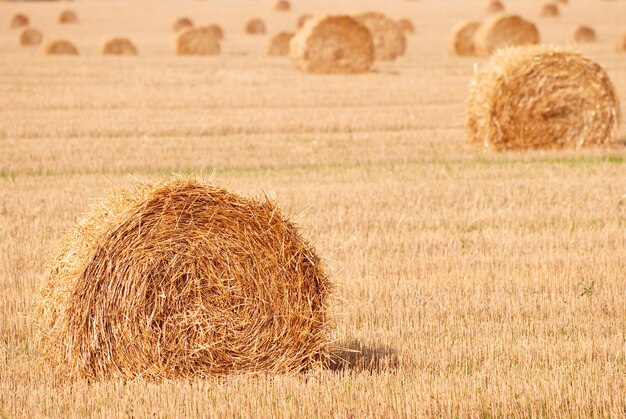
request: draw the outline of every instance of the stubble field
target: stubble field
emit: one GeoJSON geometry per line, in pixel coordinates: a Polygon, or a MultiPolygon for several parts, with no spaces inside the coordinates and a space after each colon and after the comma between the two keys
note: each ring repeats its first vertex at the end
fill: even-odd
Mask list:
{"type": "MultiPolygon", "coordinates": [[[[486,17],[482,1],[293,1],[290,13],[275,12],[268,1],[82,1],[70,3],[0,3],[0,417],[65,416],[276,416],[329,417],[502,416],[625,416],[626,404],[626,129],[615,147],[572,151],[492,152],[470,145],[465,131],[464,104],[472,74],[485,60],[448,57],[446,42],[449,29],[460,19],[486,17]],[[41,364],[34,337],[30,308],[36,287],[61,236],[97,200],[140,179],[156,179],[173,173],[198,175],[247,194],[271,196],[292,216],[324,257],[337,285],[334,313],[335,365],[303,376],[241,376],[193,382],[148,382],[64,383],[41,364]],[[376,63],[373,73],[356,76],[307,75],[294,70],[287,59],[264,56],[269,37],[280,30],[293,29],[300,13],[382,11],[393,17],[409,17],[417,26],[406,55],[394,63],[376,63]],[[223,26],[226,35],[219,58],[175,57],[171,23],[180,16],[223,26]],[[25,12],[44,33],[73,39],[82,54],[78,57],[46,57],[38,50],[17,47],[17,33],[5,24],[16,11],[25,12]],[[139,48],[140,57],[98,57],[100,40],[115,35],[129,36],[139,48]],[[262,17],[268,25],[268,35],[252,37],[242,31],[250,17],[262,17]],[[80,24],[61,27],[55,22],[59,11],[69,6],[79,14],[80,24]]],[[[571,0],[557,19],[539,18],[540,1],[508,1],[507,8],[538,23],[544,42],[565,45],[575,25],[587,23],[599,31],[598,43],[574,47],[605,66],[626,111],[626,54],[613,51],[617,35],[626,30],[624,1],[571,0]]]]}

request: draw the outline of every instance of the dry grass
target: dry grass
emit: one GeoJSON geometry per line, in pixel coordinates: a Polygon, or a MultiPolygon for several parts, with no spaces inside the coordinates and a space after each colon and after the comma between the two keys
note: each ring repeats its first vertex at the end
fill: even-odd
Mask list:
{"type": "MultiPolygon", "coordinates": [[[[626,151],[625,147],[495,153],[469,143],[465,132],[464,105],[475,62],[480,69],[486,60],[448,57],[444,42],[456,21],[482,15],[481,4],[465,0],[376,2],[362,0],[293,2],[294,14],[273,12],[269,1],[257,11],[248,0],[196,1],[157,2],[150,0],[119,2],[120,11],[104,1],[84,0],[73,3],[84,24],[64,28],[56,23],[59,2],[2,3],[7,19],[0,31],[0,113],[0,417],[195,417],[202,415],[217,417],[492,417],[622,417],[626,404],[626,293],[624,287],[626,151]],[[46,261],[65,232],[100,199],[141,179],[150,181],[172,173],[192,173],[246,195],[267,195],[276,200],[329,264],[342,303],[333,309],[337,350],[334,367],[294,376],[233,376],[222,379],[150,382],[62,383],[43,364],[35,343],[30,307],[46,261]],[[418,29],[401,61],[375,63],[371,72],[353,76],[304,74],[294,70],[289,62],[264,55],[269,37],[250,37],[242,31],[249,12],[265,19],[272,33],[293,30],[297,14],[351,13],[378,9],[395,18],[410,16],[418,29]],[[182,59],[173,55],[171,25],[178,16],[198,17],[199,23],[217,21],[227,33],[220,57],[182,59]],[[43,33],[75,40],[82,56],[69,59],[50,58],[18,45],[19,32],[8,29],[8,19],[17,12],[26,13],[43,33]],[[125,34],[141,48],[141,56],[130,59],[102,59],[97,48],[106,34],[125,34]]],[[[577,47],[605,68],[626,107],[626,53],[615,53],[615,43],[624,28],[622,1],[577,0],[563,9],[563,19],[541,20],[542,42],[566,43],[575,24],[582,22],[598,29],[598,42],[577,47]]],[[[509,3],[521,16],[537,16],[542,1],[509,3]]],[[[623,144],[626,132],[622,124],[618,144],[623,144]]]]}

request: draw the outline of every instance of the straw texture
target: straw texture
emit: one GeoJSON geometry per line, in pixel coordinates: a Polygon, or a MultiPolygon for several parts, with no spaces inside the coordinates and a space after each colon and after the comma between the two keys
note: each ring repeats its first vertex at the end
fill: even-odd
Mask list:
{"type": "Polygon", "coordinates": [[[246,25],[245,29],[246,33],[251,34],[263,34],[266,32],[266,28],[265,23],[260,19],[258,19],[254,18],[256,19],[251,19],[246,25]]]}
{"type": "Polygon", "coordinates": [[[78,23],[78,17],[76,13],[74,11],[70,10],[65,10],[60,13],[58,20],[60,24],[71,24],[78,23]]]}
{"type": "Polygon", "coordinates": [[[476,51],[480,56],[487,56],[494,52],[496,49],[511,46],[531,45],[539,43],[540,39],[539,33],[536,25],[516,15],[505,15],[491,18],[482,24],[475,33],[474,40],[476,51]]]}
{"type": "Polygon", "coordinates": [[[43,52],[47,55],[78,55],[78,50],[71,42],[61,39],[57,39],[46,42],[43,47],[43,52]]]}
{"type": "Polygon", "coordinates": [[[578,43],[591,43],[596,41],[596,33],[594,29],[588,26],[578,26],[575,30],[573,34],[573,40],[578,43]]]}
{"type": "Polygon", "coordinates": [[[213,29],[209,27],[189,28],[178,35],[176,42],[176,51],[178,55],[219,55],[221,50],[219,34],[213,29]]]}
{"type": "Polygon", "coordinates": [[[303,372],[326,361],[328,353],[328,325],[327,300],[332,287],[320,264],[320,259],[272,202],[242,197],[229,191],[194,179],[175,178],[118,193],[101,204],[67,235],[40,286],[37,307],[38,342],[45,360],[67,379],[104,380],[114,378],[135,379],[200,378],[231,373],[282,373],[303,372]]]}
{"type": "Polygon", "coordinates": [[[400,26],[396,22],[377,12],[368,12],[356,16],[356,19],[370,31],[374,45],[375,55],[375,60],[387,61],[394,60],[399,56],[403,55],[406,49],[406,37],[400,26]]]}
{"type": "Polygon", "coordinates": [[[285,56],[289,55],[290,42],[294,35],[294,33],[290,32],[280,32],[271,38],[267,53],[268,55],[275,56],[285,56]]]}
{"type": "Polygon", "coordinates": [[[506,150],[536,148],[573,148],[612,143],[615,139],[620,118],[619,102],[613,85],[604,70],[598,64],[576,53],[540,46],[504,48],[493,55],[488,65],[477,73],[471,85],[467,106],[467,125],[472,141],[496,150],[506,150]]]}
{"type": "Polygon", "coordinates": [[[480,21],[469,20],[460,22],[452,29],[448,43],[449,51],[450,55],[463,56],[475,56],[477,53],[474,38],[477,31],[481,25],[480,21]]]}
{"type": "Polygon", "coordinates": [[[126,38],[117,37],[105,41],[101,48],[101,54],[106,55],[137,55],[138,51],[136,47],[130,40],[126,38]]]}
{"type": "Polygon", "coordinates": [[[42,42],[43,38],[42,33],[38,30],[34,28],[29,28],[22,31],[20,35],[20,45],[25,46],[31,46],[38,45],[42,42]]]}
{"type": "Polygon", "coordinates": [[[374,47],[370,31],[355,19],[349,16],[319,16],[308,20],[302,29],[298,31],[291,41],[290,46],[290,57],[294,67],[305,72],[318,73],[359,73],[368,72],[374,60],[374,47]]]}
{"type": "Polygon", "coordinates": [[[188,18],[184,17],[177,20],[176,20],[172,27],[175,32],[177,32],[184,29],[188,29],[193,27],[194,25],[192,20],[188,18]]]}
{"type": "Polygon", "coordinates": [[[29,20],[27,16],[23,14],[15,14],[12,18],[9,25],[11,29],[19,28],[24,27],[29,25],[29,20]]]}

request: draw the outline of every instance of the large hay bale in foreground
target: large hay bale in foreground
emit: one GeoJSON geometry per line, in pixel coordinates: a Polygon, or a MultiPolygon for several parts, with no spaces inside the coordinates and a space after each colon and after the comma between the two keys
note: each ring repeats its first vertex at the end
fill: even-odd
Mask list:
{"type": "Polygon", "coordinates": [[[318,16],[307,21],[305,25],[292,39],[290,45],[290,55],[292,63],[297,69],[307,72],[316,73],[359,73],[368,72],[374,60],[374,44],[369,30],[355,19],[349,16],[318,16]]]}
{"type": "Polygon", "coordinates": [[[299,17],[297,21],[297,28],[299,29],[303,27],[306,22],[307,21],[313,17],[311,14],[304,14],[299,17]]]}
{"type": "Polygon", "coordinates": [[[256,19],[256,18],[248,21],[245,27],[245,32],[249,34],[263,34],[266,32],[266,28],[265,23],[260,19],[256,19]]]}
{"type": "Polygon", "coordinates": [[[127,38],[119,37],[109,39],[104,42],[101,48],[101,55],[137,55],[138,51],[135,45],[127,38]]]}
{"type": "Polygon", "coordinates": [[[64,10],[64,12],[63,10],[59,16],[58,21],[58,22],[62,24],[73,24],[78,23],[78,17],[76,13],[72,10],[64,10]]]}
{"type": "Polygon", "coordinates": [[[267,53],[268,55],[275,56],[285,56],[289,55],[290,42],[294,35],[294,33],[290,32],[280,32],[271,38],[267,53]]]}
{"type": "Polygon", "coordinates": [[[42,33],[38,30],[34,28],[28,28],[23,30],[20,36],[20,45],[25,46],[31,46],[38,45],[42,42],[43,38],[42,33]]]}
{"type": "Polygon", "coordinates": [[[618,39],[616,46],[616,50],[619,52],[623,52],[626,51],[626,32],[625,32],[619,36],[618,39]]]}
{"type": "Polygon", "coordinates": [[[577,53],[539,46],[525,46],[499,50],[492,57],[488,65],[475,74],[467,104],[467,125],[473,142],[482,144],[496,150],[509,150],[535,148],[575,148],[593,145],[612,143],[615,139],[620,118],[619,102],[613,85],[602,67],[577,53]]]}
{"type": "Polygon", "coordinates": [[[291,8],[289,1],[285,0],[280,0],[278,1],[277,1],[274,7],[275,10],[278,11],[289,11],[291,8]]]}
{"type": "Polygon", "coordinates": [[[450,55],[465,56],[473,56],[477,55],[474,39],[475,34],[481,25],[480,21],[469,20],[460,22],[452,29],[448,44],[450,55]]]}
{"type": "Polygon", "coordinates": [[[594,29],[588,26],[582,25],[576,28],[573,34],[573,40],[578,43],[590,43],[596,41],[596,33],[594,29]]]}
{"type": "Polygon", "coordinates": [[[405,34],[414,34],[415,32],[415,28],[413,24],[410,20],[406,18],[402,18],[397,22],[401,29],[405,34]]]}
{"type": "Polygon", "coordinates": [[[475,33],[474,40],[476,51],[479,55],[488,56],[497,49],[512,46],[517,46],[538,44],[540,40],[539,32],[535,24],[516,15],[506,15],[493,18],[483,23],[475,33]]]}
{"type": "Polygon", "coordinates": [[[368,12],[356,16],[356,19],[370,31],[374,45],[376,60],[394,60],[399,56],[403,55],[406,49],[406,38],[404,33],[397,23],[380,13],[374,12],[368,12]]]}
{"type": "Polygon", "coordinates": [[[274,373],[303,372],[326,361],[328,347],[328,299],[331,285],[314,250],[271,201],[243,197],[224,189],[194,179],[176,178],[122,192],[103,202],[68,234],[39,287],[36,318],[40,349],[45,360],[70,379],[103,380],[113,378],[199,378],[230,373],[274,373]]]}
{"type": "Polygon", "coordinates": [[[491,0],[487,3],[486,10],[489,13],[499,13],[504,12],[505,8],[503,3],[501,1],[497,0],[491,0]]]}
{"type": "Polygon", "coordinates": [[[172,27],[175,32],[177,32],[184,29],[188,29],[193,27],[194,25],[191,19],[184,17],[182,17],[175,21],[172,27]]]}
{"type": "Polygon", "coordinates": [[[557,5],[553,3],[549,3],[544,5],[541,10],[541,16],[544,17],[555,17],[559,16],[559,10],[557,5]]]}
{"type": "Polygon", "coordinates": [[[176,51],[178,55],[220,55],[220,41],[218,33],[209,27],[200,27],[185,30],[177,37],[176,44],[176,51]]]}
{"type": "Polygon", "coordinates": [[[29,25],[29,19],[26,15],[17,13],[13,16],[10,22],[10,28],[12,29],[24,27],[29,25]]]}
{"type": "Polygon", "coordinates": [[[78,49],[70,42],[66,40],[60,39],[52,40],[45,43],[43,47],[43,52],[47,55],[78,55],[78,49]]]}

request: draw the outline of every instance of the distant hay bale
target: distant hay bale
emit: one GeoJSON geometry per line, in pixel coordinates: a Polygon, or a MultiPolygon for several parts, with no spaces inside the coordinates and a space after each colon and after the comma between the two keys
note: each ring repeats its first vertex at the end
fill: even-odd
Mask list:
{"type": "Polygon", "coordinates": [[[275,374],[304,372],[328,360],[329,342],[328,300],[332,285],[314,249],[301,236],[298,230],[270,200],[245,197],[196,179],[174,178],[121,192],[101,203],[67,234],[38,289],[35,318],[38,344],[44,360],[67,380],[148,379],[195,379],[228,374],[264,373],[275,374]]]}
{"type": "Polygon", "coordinates": [[[583,26],[578,26],[575,30],[573,34],[573,41],[580,43],[590,43],[596,41],[596,33],[594,29],[588,26],[581,25],[583,26]]]}
{"type": "Polygon", "coordinates": [[[278,1],[277,1],[274,7],[275,10],[278,11],[289,11],[291,8],[289,1],[284,0],[280,0],[278,1]]]}
{"type": "Polygon", "coordinates": [[[499,151],[538,148],[575,148],[615,142],[620,116],[619,102],[614,87],[603,68],[591,60],[572,52],[540,46],[525,46],[502,49],[492,55],[489,64],[475,74],[467,103],[467,125],[472,141],[499,151]]]}
{"type": "Polygon", "coordinates": [[[556,0],[556,2],[564,5],[568,4],[568,0],[556,0]]]}
{"type": "Polygon", "coordinates": [[[78,49],[70,42],[66,40],[61,39],[57,39],[46,42],[43,47],[43,52],[47,55],[78,55],[78,49]]]}
{"type": "Polygon", "coordinates": [[[312,18],[312,15],[308,14],[303,14],[305,15],[302,15],[298,18],[297,25],[298,28],[302,28],[306,22],[308,20],[312,18]]]}
{"type": "Polygon", "coordinates": [[[370,31],[374,45],[375,53],[375,59],[384,61],[396,59],[399,56],[403,55],[406,49],[406,38],[404,33],[397,23],[380,13],[374,12],[368,12],[356,16],[356,19],[370,31]]]}
{"type": "Polygon", "coordinates": [[[398,20],[398,24],[403,32],[406,34],[411,34],[415,33],[415,28],[413,24],[409,19],[405,18],[398,20]]]}
{"type": "Polygon", "coordinates": [[[28,28],[23,30],[20,36],[20,45],[25,46],[31,46],[38,45],[42,42],[43,38],[42,33],[38,30],[34,28],[28,28]]]}
{"type": "Polygon", "coordinates": [[[178,55],[219,55],[221,50],[219,35],[215,30],[208,27],[200,27],[185,30],[180,34],[178,36],[176,42],[176,51],[178,55]]]}
{"type": "Polygon", "coordinates": [[[17,13],[13,16],[10,22],[10,28],[12,29],[24,27],[29,25],[29,19],[26,15],[17,13]]]}
{"type": "Polygon", "coordinates": [[[622,52],[626,51],[626,32],[625,32],[618,37],[618,41],[616,46],[616,50],[619,52],[622,52]]]}
{"type": "Polygon", "coordinates": [[[486,10],[489,13],[499,13],[504,12],[505,8],[503,3],[501,1],[497,0],[491,0],[487,3],[486,10]]]}
{"type": "Polygon", "coordinates": [[[544,17],[555,17],[559,16],[559,10],[557,5],[553,3],[549,3],[544,5],[541,10],[541,16],[544,17]]]}
{"type": "Polygon", "coordinates": [[[138,51],[136,47],[130,40],[126,38],[117,37],[105,41],[101,48],[101,55],[137,55],[138,51]]]}
{"type": "Polygon", "coordinates": [[[294,35],[294,33],[290,32],[280,32],[271,38],[267,53],[268,55],[275,56],[285,56],[289,55],[290,42],[294,35]]]}
{"type": "Polygon", "coordinates": [[[476,51],[478,55],[487,56],[499,48],[511,46],[517,46],[538,44],[540,40],[539,32],[535,24],[516,15],[495,16],[482,24],[475,33],[474,40],[476,51]]]}
{"type": "Polygon", "coordinates": [[[78,17],[76,13],[74,11],[70,10],[65,10],[60,13],[58,20],[60,24],[71,24],[78,23],[78,17]]]}
{"type": "Polygon", "coordinates": [[[361,73],[369,71],[374,59],[374,44],[369,30],[357,20],[349,16],[318,16],[309,20],[305,25],[292,39],[290,45],[290,55],[293,66],[302,71],[313,73],[361,73]]]}
{"type": "Polygon", "coordinates": [[[474,37],[476,32],[481,25],[480,21],[469,20],[460,22],[452,29],[448,44],[449,46],[449,51],[450,55],[463,56],[474,56],[477,54],[474,41],[474,37]]]}
{"type": "Polygon", "coordinates": [[[256,19],[256,18],[248,21],[245,28],[245,32],[249,34],[263,34],[266,32],[266,28],[265,23],[260,19],[256,19]]]}
{"type": "Polygon", "coordinates": [[[222,28],[218,25],[214,24],[212,24],[207,27],[208,30],[212,32],[217,39],[221,41],[224,37],[224,32],[222,28]]]}
{"type": "Polygon", "coordinates": [[[180,31],[180,30],[192,28],[194,25],[191,19],[185,17],[177,19],[173,25],[173,30],[176,32],[180,31]]]}

